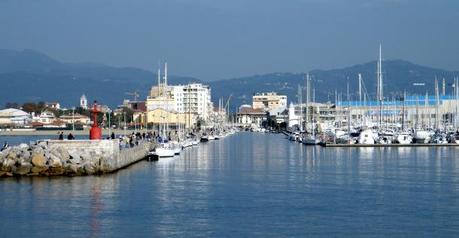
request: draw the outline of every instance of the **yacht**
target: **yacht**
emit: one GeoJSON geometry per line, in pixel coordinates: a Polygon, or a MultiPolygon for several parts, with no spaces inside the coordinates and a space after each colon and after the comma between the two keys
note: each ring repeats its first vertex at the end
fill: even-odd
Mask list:
{"type": "Polygon", "coordinates": [[[155,156],[159,158],[168,157],[172,157],[175,155],[175,151],[174,148],[171,143],[165,142],[167,143],[162,143],[158,144],[156,148],[148,154],[155,156]]]}
{"type": "Polygon", "coordinates": [[[414,136],[414,142],[416,143],[420,143],[425,144],[423,143],[428,143],[432,140],[431,139],[433,133],[429,131],[425,130],[416,130],[414,136]]]}
{"type": "Polygon", "coordinates": [[[192,140],[192,145],[195,146],[199,144],[200,142],[200,140],[196,137],[195,136],[192,140]]]}
{"type": "Polygon", "coordinates": [[[209,135],[205,133],[204,133],[201,138],[200,141],[203,142],[208,142],[209,140],[209,135]]]}
{"type": "Polygon", "coordinates": [[[187,138],[186,140],[182,142],[182,144],[183,148],[187,148],[192,146],[193,144],[193,140],[191,138],[187,138]]]}
{"type": "Polygon", "coordinates": [[[368,129],[361,131],[358,138],[358,144],[362,144],[367,145],[375,144],[374,136],[375,136],[372,130],[368,129]]]}
{"type": "Polygon", "coordinates": [[[172,141],[171,143],[172,145],[172,149],[173,147],[174,153],[175,155],[179,155],[182,149],[182,144],[180,142],[176,141],[172,141]]]}
{"type": "Polygon", "coordinates": [[[319,139],[314,135],[306,135],[306,136],[302,138],[302,143],[306,145],[317,145],[321,142],[320,139],[319,139]]]}
{"type": "Polygon", "coordinates": [[[404,132],[406,133],[401,133],[397,135],[395,141],[396,143],[405,145],[407,144],[411,144],[413,140],[413,138],[410,133],[408,133],[404,132]]]}

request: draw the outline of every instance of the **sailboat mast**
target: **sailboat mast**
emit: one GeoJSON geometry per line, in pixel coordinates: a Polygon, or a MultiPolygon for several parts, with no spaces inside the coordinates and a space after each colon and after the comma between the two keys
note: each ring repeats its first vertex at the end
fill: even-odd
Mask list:
{"type": "Polygon", "coordinates": [[[362,76],[359,72],[358,77],[358,81],[359,97],[359,105],[361,104],[362,100],[362,76]]]}
{"type": "Polygon", "coordinates": [[[381,129],[382,123],[382,116],[383,96],[383,85],[382,66],[382,47],[380,43],[379,50],[379,57],[377,65],[377,99],[379,102],[379,126],[381,129]]]}
{"type": "Polygon", "coordinates": [[[310,100],[309,91],[309,72],[306,76],[306,85],[305,83],[306,87],[306,118],[305,120],[306,126],[309,120],[309,98],[310,100]]]}
{"type": "Polygon", "coordinates": [[[348,127],[349,143],[351,138],[351,136],[350,138],[351,132],[351,108],[350,108],[351,106],[349,90],[349,82],[347,82],[347,94],[348,110],[348,119],[347,121],[348,127]]]}
{"type": "Polygon", "coordinates": [[[406,91],[404,91],[403,97],[402,101],[403,100],[402,108],[403,106],[402,113],[403,113],[402,116],[402,130],[406,129],[405,128],[405,107],[406,95],[406,91]]]}
{"type": "Polygon", "coordinates": [[[439,79],[435,78],[435,98],[436,102],[435,107],[435,111],[436,115],[435,116],[435,125],[436,129],[439,129],[440,125],[439,112],[439,91],[438,80],[439,79]]]}
{"type": "Polygon", "coordinates": [[[298,85],[298,103],[300,108],[299,123],[299,128],[301,132],[303,128],[302,125],[303,109],[302,102],[302,90],[300,85],[298,85]]]}
{"type": "Polygon", "coordinates": [[[168,69],[167,62],[165,62],[165,67],[164,65],[165,69],[164,78],[164,83],[167,88],[168,78],[168,69]]]}
{"type": "Polygon", "coordinates": [[[459,113],[458,107],[459,101],[459,87],[458,82],[459,84],[459,78],[456,77],[454,81],[455,91],[455,123],[456,131],[459,125],[459,117],[458,119],[459,113]]]}

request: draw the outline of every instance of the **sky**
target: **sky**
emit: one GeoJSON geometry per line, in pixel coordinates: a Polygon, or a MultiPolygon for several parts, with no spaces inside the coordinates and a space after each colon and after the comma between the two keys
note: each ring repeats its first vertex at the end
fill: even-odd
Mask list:
{"type": "Polygon", "coordinates": [[[459,0],[214,0],[0,0],[0,48],[17,50],[30,49],[40,51],[64,62],[93,62],[116,66],[130,66],[155,71],[159,60],[167,60],[170,74],[194,77],[208,81],[275,72],[306,72],[310,70],[339,68],[367,62],[377,58],[379,43],[383,44],[384,59],[405,59],[419,64],[451,70],[459,70],[459,0]]]}

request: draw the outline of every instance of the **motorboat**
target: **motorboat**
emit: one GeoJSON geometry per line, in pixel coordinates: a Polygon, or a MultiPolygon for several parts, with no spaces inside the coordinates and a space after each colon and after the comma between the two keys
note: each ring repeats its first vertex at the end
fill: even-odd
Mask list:
{"type": "Polygon", "coordinates": [[[307,135],[302,138],[302,143],[305,145],[318,145],[321,141],[320,139],[313,135],[307,135]]]}
{"type": "Polygon", "coordinates": [[[443,134],[437,133],[439,134],[435,134],[432,138],[431,143],[438,144],[447,144],[448,142],[448,140],[445,134],[443,134]]]}
{"type": "Polygon", "coordinates": [[[425,130],[416,130],[414,136],[414,142],[417,143],[426,144],[424,143],[429,143],[431,140],[433,133],[429,131],[425,130]]]}
{"type": "Polygon", "coordinates": [[[453,133],[449,135],[449,143],[459,144],[459,133],[455,132],[457,133],[453,133]]]}
{"type": "Polygon", "coordinates": [[[203,134],[200,140],[202,142],[208,142],[209,140],[209,135],[205,134],[203,134]]]}
{"type": "Polygon", "coordinates": [[[180,142],[176,141],[171,141],[170,144],[171,142],[174,152],[175,155],[179,155],[182,149],[182,144],[180,142]]]}
{"type": "Polygon", "coordinates": [[[183,149],[184,148],[190,147],[194,144],[192,144],[193,140],[190,138],[187,139],[182,142],[183,149]]]}
{"type": "Polygon", "coordinates": [[[201,141],[197,138],[193,138],[195,139],[192,139],[192,145],[195,146],[199,144],[200,142],[201,141]]]}
{"type": "Polygon", "coordinates": [[[175,151],[173,146],[171,143],[167,142],[166,143],[162,143],[158,144],[156,148],[153,151],[149,152],[149,155],[151,155],[155,156],[159,158],[168,157],[172,157],[175,155],[175,151]]]}
{"type": "Polygon", "coordinates": [[[358,144],[368,145],[375,144],[375,140],[374,138],[375,136],[372,130],[368,129],[361,131],[358,138],[358,144]]]}
{"type": "Polygon", "coordinates": [[[407,144],[411,144],[413,141],[413,136],[412,138],[411,134],[407,133],[401,133],[397,135],[395,141],[396,143],[405,145],[407,144]]]}

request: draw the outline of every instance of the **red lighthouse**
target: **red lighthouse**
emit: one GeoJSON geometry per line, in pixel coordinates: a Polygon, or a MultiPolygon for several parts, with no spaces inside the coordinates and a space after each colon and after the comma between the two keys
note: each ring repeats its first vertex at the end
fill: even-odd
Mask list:
{"type": "Polygon", "coordinates": [[[89,111],[92,113],[92,117],[93,123],[90,130],[90,140],[98,140],[102,139],[102,131],[97,122],[98,114],[101,113],[101,109],[98,106],[96,101],[94,101],[94,104],[91,110],[89,111]]]}

